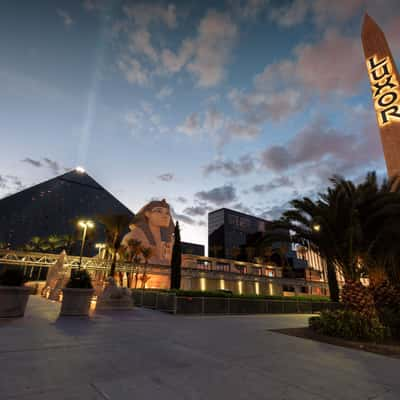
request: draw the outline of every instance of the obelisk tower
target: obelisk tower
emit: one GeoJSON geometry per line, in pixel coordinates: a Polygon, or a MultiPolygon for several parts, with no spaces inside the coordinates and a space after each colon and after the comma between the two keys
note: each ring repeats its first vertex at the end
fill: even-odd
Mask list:
{"type": "Polygon", "coordinates": [[[390,49],[383,32],[373,19],[367,14],[365,14],[362,29],[362,41],[367,69],[371,85],[372,95],[378,123],[389,178],[400,174],[400,88],[399,84],[400,78],[390,49]]]}

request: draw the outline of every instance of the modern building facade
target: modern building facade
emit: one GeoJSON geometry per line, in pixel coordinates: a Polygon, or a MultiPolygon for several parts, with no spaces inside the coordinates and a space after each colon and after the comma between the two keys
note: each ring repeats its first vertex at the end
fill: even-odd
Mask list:
{"type": "Polygon", "coordinates": [[[268,229],[271,223],[263,219],[236,211],[224,208],[208,213],[208,251],[210,257],[217,257],[229,259],[236,259],[242,246],[247,244],[251,235],[259,233],[264,234],[268,229]]]}
{"type": "Polygon", "coordinates": [[[205,256],[205,246],[199,244],[187,242],[181,242],[182,249],[182,253],[184,254],[200,256],[205,256]]]}

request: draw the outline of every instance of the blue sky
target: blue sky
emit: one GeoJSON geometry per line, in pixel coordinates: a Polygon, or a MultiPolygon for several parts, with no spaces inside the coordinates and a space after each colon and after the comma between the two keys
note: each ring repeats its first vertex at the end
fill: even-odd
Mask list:
{"type": "Polygon", "coordinates": [[[206,243],[207,237],[207,212],[224,206],[270,218],[277,217],[292,198],[315,193],[326,186],[329,176],[336,173],[356,179],[373,169],[384,175],[385,167],[362,54],[360,28],[364,12],[368,11],[384,29],[397,61],[400,54],[400,19],[396,0],[301,0],[279,1],[268,0],[184,1],[116,1],[98,0],[38,1],[7,0],[0,2],[0,39],[2,54],[0,65],[0,105],[2,148],[0,163],[0,196],[52,177],[78,165],[83,165],[91,175],[135,212],[151,198],[167,198],[182,226],[184,240],[206,243]]]}

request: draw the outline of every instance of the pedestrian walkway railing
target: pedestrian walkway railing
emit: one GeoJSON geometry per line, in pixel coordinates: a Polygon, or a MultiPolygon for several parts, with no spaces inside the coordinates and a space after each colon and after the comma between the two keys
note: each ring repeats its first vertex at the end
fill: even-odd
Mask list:
{"type": "Polygon", "coordinates": [[[282,300],[229,297],[197,297],[179,296],[174,293],[159,291],[132,289],[132,295],[136,306],[140,306],[168,312],[175,314],[252,314],[275,313],[297,313],[310,314],[329,309],[339,309],[341,304],[327,301],[282,300]]]}

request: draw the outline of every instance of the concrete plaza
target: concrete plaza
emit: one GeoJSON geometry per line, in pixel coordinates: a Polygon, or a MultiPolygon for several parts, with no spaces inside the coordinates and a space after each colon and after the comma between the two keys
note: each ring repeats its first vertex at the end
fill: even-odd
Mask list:
{"type": "Polygon", "coordinates": [[[42,399],[119,399],[205,399],[274,399],[299,400],[330,399],[395,400],[400,398],[400,360],[269,332],[269,329],[306,326],[308,316],[296,315],[225,316],[175,316],[149,310],[136,309],[132,312],[118,312],[99,315],[91,319],[71,318],[57,319],[60,305],[31,295],[25,317],[17,320],[0,320],[0,399],[42,399]]]}

